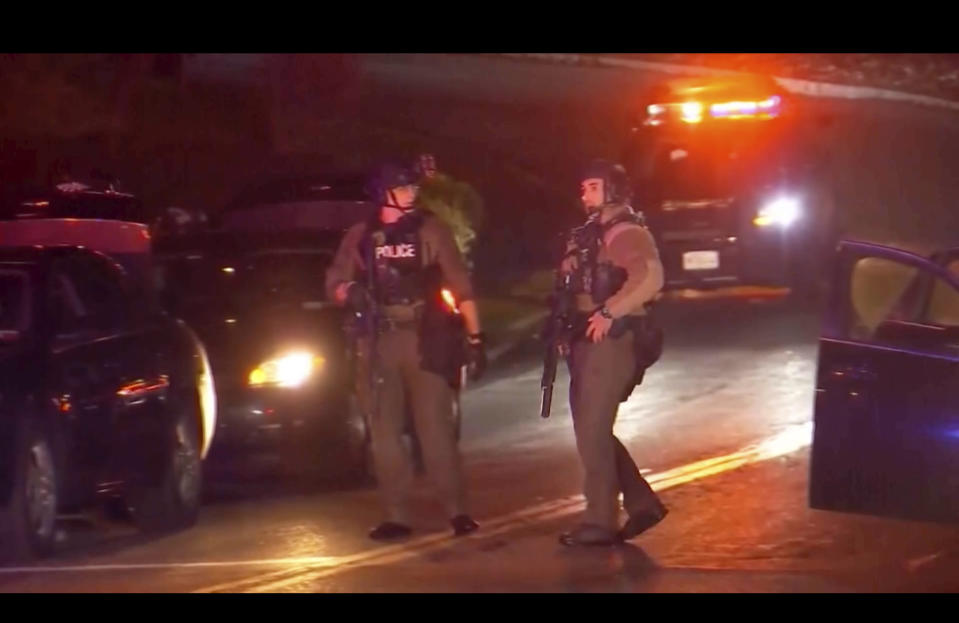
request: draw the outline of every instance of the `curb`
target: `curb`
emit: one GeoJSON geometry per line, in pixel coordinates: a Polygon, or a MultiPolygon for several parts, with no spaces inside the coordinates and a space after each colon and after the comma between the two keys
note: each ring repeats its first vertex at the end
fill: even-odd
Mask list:
{"type": "MultiPolygon", "coordinates": [[[[775,80],[789,92],[805,96],[844,99],[875,99],[899,101],[955,110],[959,110],[959,102],[928,96],[892,90],[813,81],[773,76],[775,80]]],[[[497,55],[519,59],[540,60],[568,64],[588,66],[602,66],[657,71],[675,74],[728,76],[733,75],[747,75],[745,72],[690,65],[633,60],[601,56],[587,56],[578,54],[510,53],[501,53],[497,55]]]]}

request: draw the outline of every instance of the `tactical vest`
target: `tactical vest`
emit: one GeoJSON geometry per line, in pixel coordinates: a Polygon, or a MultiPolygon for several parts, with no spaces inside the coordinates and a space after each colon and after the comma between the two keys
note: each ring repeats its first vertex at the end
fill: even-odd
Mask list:
{"type": "MultiPolygon", "coordinates": [[[[426,296],[432,270],[425,265],[424,246],[421,237],[421,228],[427,216],[419,211],[414,211],[391,224],[383,225],[377,217],[370,221],[361,246],[365,264],[372,257],[375,274],[375,294],[379,303],[383,305],[414,305],[423,301],[426,296]]],[[[369,277],[364,271],[364,281],[369,277]]]]}
{"type": "Polygon", "coordinates": [[[606,233],[616,225],[626,222],[646,227],[642,216],[634,213],[626,212],[615,217],[605,224],[601,224],[598,219],[592,219],[572,232],[580,261],[573,279],[573,289],[576,294],[589,294],[596,305],[601,305],[623,287],[627,277],[626,269],[616,265],[609,261],[599,261],[599,254],[606,233]]]}

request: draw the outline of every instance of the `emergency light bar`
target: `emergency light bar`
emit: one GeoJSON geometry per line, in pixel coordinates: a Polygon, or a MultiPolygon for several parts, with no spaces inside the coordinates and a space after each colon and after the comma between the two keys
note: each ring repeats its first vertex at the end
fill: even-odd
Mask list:
{"type": "MultiPolygon", "coordinates": [[[[777,117],[780,113],[781,97],[776,94],[760,101],[733,101],[713,103],[708,106],[709,116],[716,119],[765,119],[777,117]]],[[[659,125],[664,122],[664,118],[671,110],[678,114],[679,120],[691,124],[703,122],[707,105],[693,100],[679,103],[663,103],[648,105],[647,110],[650,118],[646,121],[646,125],[659,125]]]]}
{"type": "Polygon", "coordinates": [[[710,107],[710,113],[712,117],[721,118],[730,118],[773,117],[778,115],[781,102],[780,96],[773,96],[762,101],[735,101],[712,104],[710,107]]]}

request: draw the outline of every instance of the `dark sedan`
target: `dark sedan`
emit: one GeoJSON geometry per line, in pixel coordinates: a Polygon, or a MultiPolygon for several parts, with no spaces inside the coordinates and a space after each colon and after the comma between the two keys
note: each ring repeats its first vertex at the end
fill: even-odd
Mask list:
{"type": "Polygon", "coordinates": [[[33,219],[0,222],[0,416],[4,433],[0,438],[0,546],[6,556],[21,559],[50,552],[54,545],[57,514],[98,504],[123,505],[142,528],[163,530],[188,526],[198,519],[203,459],[211,443],[215,427],[215,396],[204,348],[189,327],[159,309],[148,282],[149,236],[143,224],[79,219],[33,219]]]}
{"type": "Polygon", "coordinates": [[[366,469],[366,423],[351,401],[352,378],[349,345],[343,330],[344,312],[326,300],[322,278],[341,234],[337,232],[295,231],[268,234],[238,231],[218,231],[176,238],[159,245],[157,269],[164,306],[195,329],[207,347],[217,387],[219,411],[217,439],[213,454],[218,458],[235,459],[260,451],[279,452],[295,473],[311,473],[339,478],[362,477],[366,469]]]}

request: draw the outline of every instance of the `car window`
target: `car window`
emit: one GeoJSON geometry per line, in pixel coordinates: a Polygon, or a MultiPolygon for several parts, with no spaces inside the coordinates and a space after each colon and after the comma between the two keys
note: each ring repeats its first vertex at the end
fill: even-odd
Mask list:
{"type": "Polygon", "coordinates": [[[884,320],[914,320],[920,303],[921,288],[920,272],[917,268],[884,258],[868,257],[857,261],[851,272],[849,292],[852,316],[848,338],[862,340],[870,340],[874,338],[877,329],[884,320]]]}
{"type": "MultiPolygon", "coordinates": [[[[928,324],[959,327],[959,292],[943,279],[935,278],[932,284],[929,302],[922,321],[928,324]]],[[[946,267],[955,275],[959,277],[959,260],[955,260],[946,267]]]]}
{"type": "Polygon", "coordinates": [[[758,189],[777,182],[786,171],[796,170],[792,154],[783,149],[771,146],[765,141],[757,141],[753,144],[739,145],[732,141],[712,140],[666,142],[661,145],[655,157],[652,178],[646,182],[655,185],[663,200],[693,200],[731,196],[749,189],[758,189]]]}
{"type": "Polygon", "coordinates": [[[369,217],[374,208],[367,202],[342,200],[344,201],[297,201],[256,204],[225,212],[217,217],[215,224],[217,228],[228,231],[245,231],[252,232],[275,231],[295,231],[303,229],[320,229],[343,230],[369,217]]]}
{"type": "Polygon", "coordinates": [[[730,190],[720,169],[713,160],[701,154],[679,147],[668,149],[660,154],[657,173],[664,199],[699,199],[725,196],[730,190]]]}
{"type": "Polygon", "coordinates": [[[60,337],[75,335],[87,328],[86,321],[88,315],[80,299],[75,286],[68,276],[62,270],[54,270],[51,276],[50,295],[52,318],[52,331],[55,336],[60,337]]]}
{"type": "Polygon", "coordinates": [[[130,303],[119,279],[118,273],[107,263],[96,257],[81,256],[60,260],[55,263],[52,275],[51,293],[55,335],[71,335],[83,331],[114,331],[126,328],[130,320],[130,303]]]}
{"type": "Polygon", "coordinates": [[[291,298],[297,302],[318,301],[325,301],[325,273],[332,260],[332,252],[278,252],[262,252],[252,255],[249,259],[250,293],[256,296],[279,298],[291,298]]]}
{"type": "MultiPolygon", "coordinates": [[[[885,342],[888,334],[876,335],[884,321],[898,321],[923,325],[946,327],[959,327],[959,292],[947,281],[928,271],[885,258],[867,257],[856,261],[850,276],[850,307],[852,316],[847,337],[855,340],[885,342]]],[[[947,268],[955,274],[959,274],[959,259],[947,268]]]]}
{"type": "Polygon", "coordinates": [[[14,270],[0,270],[0,332],[7,331],[23,331],[30,325],[29,300],[29,280],[27,274],[22,271],[14,270]]]}
{"type": "Polygon", "coordinates": [[[276,304],[302,306],[325,301],[325,272],[332,260],[332,250],[292,250],[276,249],[248,254],[228,260],[176,258],[163,261],[157,271],[157,283],[166,305],[176,313],[192,316],[198,313],[232,313],[276,304]]]}

